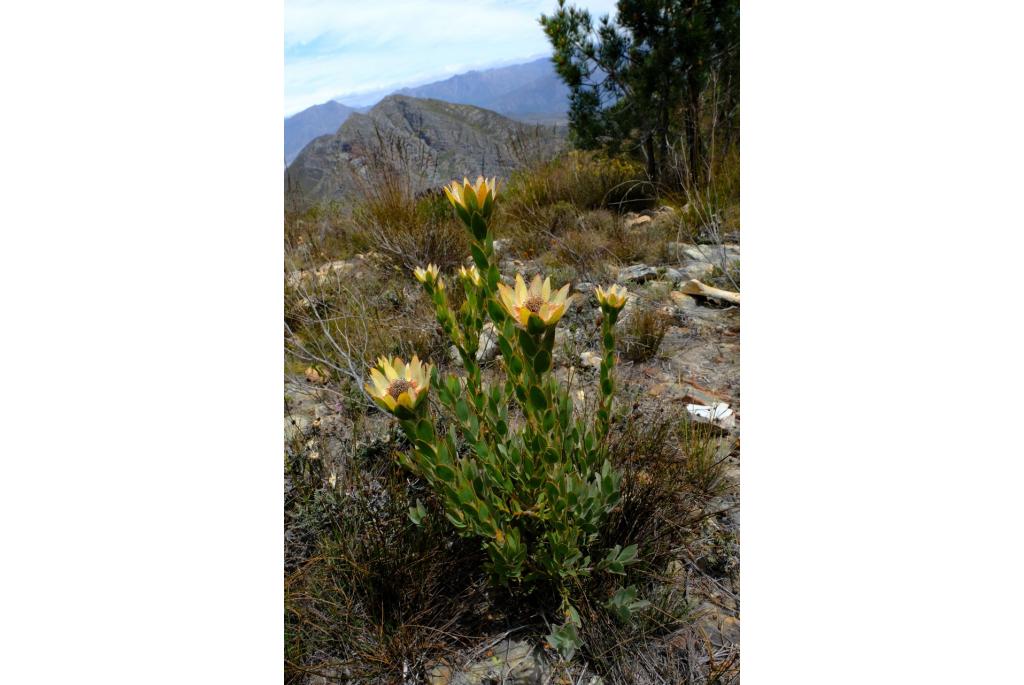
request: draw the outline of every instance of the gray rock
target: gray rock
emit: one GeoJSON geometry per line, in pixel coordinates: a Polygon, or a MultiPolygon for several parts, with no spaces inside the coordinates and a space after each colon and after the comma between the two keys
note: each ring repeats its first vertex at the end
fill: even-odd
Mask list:
{"type": "Polygon", "coordinates": [[[580,358],[581,364],[585,367],[596,369],[599,369],[602,359],[601,355],[595,352],[587,350],[580,354],[580,358]]]}
{"type": "MultiPolygon", "coordinates": [[[[500,353],[500,349],[497,342],[497,331],[492,322],[486,322],[482,330],[479,339],[476,358],[479,363],[486,363],[494,360],[500,353]]],[[[462,359],[455,345],[449,346],[449,356],[452,364],[458,367],[462,367],[462,359]]]]}
{"type": "Polygon", "coordinates": [[[665,269],[663,274],[660,275],[662,279],[673,283],[677,283],[690,279],[677,269],[669,267],[665,269]]]}
{"type": "Polygon", "coordinates": [[[498,355],[500,351],[497,341],[497,331],[493,323],[487,322],[482,329],[479,340],[479,344],[476,356],[478,362],[483,363],[493,361],[498,355]]]}
{"type": "Polygon", "coordinates": [[[595,288],[595,284],[588,282],[579,282],[573,286],[573,292],[583,295],[588,295],[593,294],[595,288]]]}
{"type": "Polygon", "coordinates": [[[310,426],[311,420],[307,415],[293,414],[284,417],[284,424],[285,440],[291,440],[302,435],[305,430],[310,426]]]}
{"type": "Polygon", "coordinates": [[[618,275],[617,280],[621,283],[643,283],[649,280],[657,279],[658,275],[658,269],[644,264],[636,264],[621,270],[618,275]]]}
{"type": "Polygon", "coordinates": [[[689,295],[675,291],[674,290],[670,295],[673,304],[678,308],[685,311],[694,310],[698,305],[696,299],[689,295]]]}
{"type": "Polygon", "coordinates": [[[700,261],[689,261],[683,265],[682,270],[686,280],[692,279],[701,280],[708,278],[715,271],[715,265],[708,262],[700,261]]]}
{"type": "Polygon", "coordinates": [[[720,265],[724,262],[740,260],[740,250],[739,245],[726,243],[721,245],[707,244],[698,245],[679,242],[669,242],[666,247],[668,255],[675,259],[683,259],[720,265]]]}
{"type": "Polygon", "coordinates": [[[450,685],[540,685],[546,681],[550,670],[542,655],[528,643],[507,639],[487,650],[485,657],[459,670],[449,681],[450,685]]]}

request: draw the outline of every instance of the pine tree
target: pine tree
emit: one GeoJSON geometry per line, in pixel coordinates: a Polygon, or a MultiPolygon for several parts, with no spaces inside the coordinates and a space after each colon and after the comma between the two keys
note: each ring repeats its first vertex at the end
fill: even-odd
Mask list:
{"type": "Polygon", "coordinates": [[[710,114],[734,128],[738,115],[739,87],[739,0],[618,0],[616,17],[603,16],[595,23],[590,13],[559,0],[557,12],[539,19],[554,48],[553,60],[558,73],[570,88],[570,130],[573,143],[583,149],[605,148],[617,152],[625,145],[638,146],[651,180],[656,183],[677,180],[688,188],[699,186],[706,178],[706,151],[713,128],[707,124],[710,114]],[[668,179],[673,141],[679,139],[683,161],[681,179],[668,179]]]}

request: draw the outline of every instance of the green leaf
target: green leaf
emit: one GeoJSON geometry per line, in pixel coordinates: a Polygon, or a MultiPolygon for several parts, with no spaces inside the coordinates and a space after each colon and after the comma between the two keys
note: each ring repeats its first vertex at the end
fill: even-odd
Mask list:
{"type": "Polygon", "coordinates": [[[487,300],[487,310],[489,315],[496,324],[504,321],[506,317],[505,312],[499,303],[492,299],[487,300]]]}
{"type": "Polygon", "coordinates": [[[529,393],[529,399],[530,403],[536,410],[541,411],[545,410],[547,407],[547,401],[542,391],[537,386],[531,386],[529,393]]]}
{"type": "Polygon", "coordinates": [[[522,372],[524,367],[521,359],[517,356],[505,356],[508,363],[509,369],[513,374],[519,376],[522,372]]]}
{"type": "Polygon", "coordinates": [[[576,652],[583,644],[578,634],[577,628],[571,621],[553,630],[550,634],[546,636],[546,640],[554,647],[565,660],[571,660],[576,652]]]}
{"type": "Polygon", "coordinates": [[[534,356],[533,361],[534,371],[538,374],[542,374],[548,371],[551,367],[551,361],[552,361],[550,353],[542,349],[534,356]]]}
{"type": "Polygon", "coordinates": [[[489,264],[486,256],[481,248],[474,243],[471,247],[471,253],[474,261],[479,270],[486,271],[488,268],[489,264]]]}
{"type": "Polygon", "coordinates": [[[465,400],[460,398],[455,405],[455,411],[460,421],[467,422],[470,415],[470,410],[465,400]]]}
{"type": "Polygon", "coordinates": [[[435,466],[435,473],[440,479],[447,483],[451,483],[455,481],[455,473],[452,468],[444,464],[439,464],[435,466]]]}
{"type": "MultiPolygon", "coordinates": [[[[486,222],[480,214],[474,214],[471,221],[471,230],[474,238],[479,241],[483,241],[485,239],[487,232],[487,226],[486,222]]],[[[487,268],[486,259],[483,266],[478,265],[481,270],[486,270],[487,268]]]]}
{"type": "Polygon", "coordinates": [[[547,328],[542,319],[538,316],[531,314],[527,320],[527,329],[531,334],[538,335],[545,332],[547,328]]]}
{"type": "Polygon", "coordinates": [[[427,513],[427,510],[418,498],[414,507],[410,507],[408,514],[410,519],[415,525],[420,526],[427,513]]]}
{"type": "Polygon", "coordinates": [[[622,550],[618,557],[619,561],[625,564],[634,563],[637,559],[638,546],[636,544],[632,544],[622,550]]]}
{"type": "Polygon", "coordinates": [[[462,530],[466,529],[467,525],[465,521],[461,515],[457,518],[448,512],[444,512],[446,516],[449,520],[457,529],[462,530]]]}
{"type": "Polygon", "coordinates": [[[417,438],[429,443],[434,439],[434,432],[432,424],[428,420],[424,419],[417,424],[416,431],[417,438]]]}
{"type": "Polygon", "coordinates": [[[533,358],[537,354],[538,350],[537,344],[533,336],[523,329],[517,329],[518,333],[520,346],[526,356],[533,358]]]}

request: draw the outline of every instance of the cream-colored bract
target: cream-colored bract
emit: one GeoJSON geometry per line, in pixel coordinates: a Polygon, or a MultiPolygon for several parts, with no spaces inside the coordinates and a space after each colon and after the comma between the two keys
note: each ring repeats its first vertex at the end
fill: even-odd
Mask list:
{"type": "Polygon", "coordinates": [[[443,188],[448,199],[454,205],[458,205],[466,209],[470,209],[466,201],[467,196],[472,195],[477,208],[482,208],[489,193],[493,201],[497,194],[497,185],[496,178],[486,179],[479,175],[476,183],[471,185],[466,177],[461,184],[456,179],[443,188]]]}
{"type": "Polygon", "coordinates": [[[400,406],[413,411],[429,391],[431,366],[423,363],[414,355],[411,361],[406,365],[399,356],[390,361],[385,357],[379,357],[377,367],[371,369],[371,383],[366,384],[365,388],[377,404],[392,413],[400,406]]]}
{"type": "Polygon", "coordinates": [[[627,292],[625,288],[619,285],[612,285],[606,291],[599,286],[595,287],[595,293],[599,304],[607,306],[616,309],[620,309],[625,305],[627,292]]]}
{"type": "Polygon", "coordinates": [[[482,282],[481,274],[475,265],[468,267],[459,267],[459,276],[464,279],[469,281],[476,286],[480,286],[482,282]]]}
{"type": "Polygon", "coordinates": [[[539,317],[547,327],[553,325],[564,315],[569,285],[565,285],[552,296],[550,276],[542,281],[540,275],[536,275],[528,288],[521,274],[517,274],[514,289],[500,283],[498,287],[501,301],[505,309],[516,322],[525,328],[531,314],[539,317]]]}
{"type": "Polygon", "coordinates": [[[432,282],[430,283],[437,282],[440,272],[439,267],[433,264],[428,264],[426,268],[418,267],[414,270],[414,275],[420,283],[432,282]]]}

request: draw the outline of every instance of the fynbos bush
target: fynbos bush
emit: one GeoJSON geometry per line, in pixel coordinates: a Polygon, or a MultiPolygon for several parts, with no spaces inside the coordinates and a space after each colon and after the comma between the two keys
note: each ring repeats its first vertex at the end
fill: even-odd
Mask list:
{"type": "MultiPolygon", "coordinates": [[[[600,550],[597,537],[603,520],[619,502],[621,474],[610,464],[607,444],[614,392],[615,322],[625,302],[625,292],[619,285],[596,293],[603,312],[599,399],[592,423],[574,413],[572,397],[551,373],[555,329],[565,310],[568,285],[554,293],[549,279],[536,276],[529,285],[517,274],[513,288],[501,282],[493,247],[492,218],[496,184],[481,178],[475,184],[454,182],[445,191],[460,221],[468,228],[474,267],[460,269],[458,277],[466,297],[457,312],[449,302],[447,284],[436,265],[416,269],[415,274],[432,300],[439,323],[456,348],[465,368],[465,377],[445,376],[415,357],[409,363],[381,358],[367,389],[381,407],[396,416],[414,448],[402,457],[403,465],[429,483],[451,524],[464,536],[480,539],[489,558],[489,571],[498,584],[552,581],[562,596],[561,615],[566,619],[547,638],[569,658],[579,645],[579,614],[570,602],[570,581],[599,570],[624,575],[626,566],[636,561],[636,546],[600,550]],[[486,318],[496,329],[506,378],[502,383],[484,384],[475,353],[486,318]],[[440,436],[426,400],[431,385],[452,417],[450,431],[440,436]]],[[[628,587],[610,597],[608,606],[623,617],[643,606],[628,587]]],[[[414,524],[422,521],[428,510],[419,502],[409,512],[414,524]]]]}

